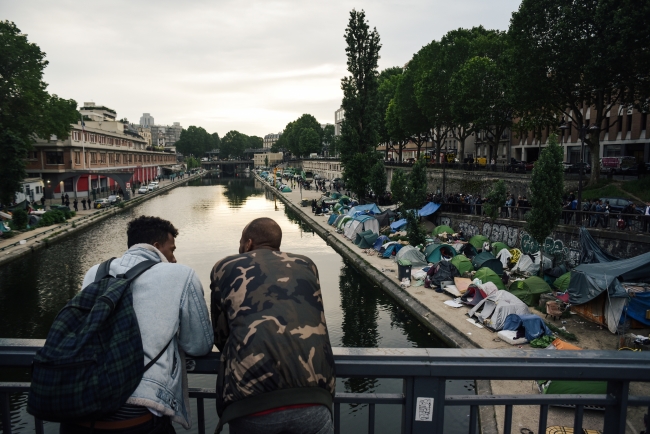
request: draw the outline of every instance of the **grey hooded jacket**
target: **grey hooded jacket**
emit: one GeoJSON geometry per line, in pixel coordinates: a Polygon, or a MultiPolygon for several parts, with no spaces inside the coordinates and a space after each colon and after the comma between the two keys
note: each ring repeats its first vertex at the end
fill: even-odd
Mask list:
{"type": "MultiPolygon", "coordinates": [[[[134,306],[141,333],[145,358],[145,363],[157,356],[169,341],[174,337],[173,341],[162,356],[144,375],[139,385],[126,403],[148,407],[154,414],[170,416],[172,420],[179,423],[187,429],[191,427],[191,421],[184,353],[195,356],[206,355],[213,347],[213,332],[205,300],[202,286],[195,272],[187,266],[169,263],[163,255],[153,246],[146,244],[133,245],[122,257],[114,259],[111,264],[110,271],[113,276],[124,273],[137,264],[145,260],[152,260],[160,262],[152,267],[136,279],[132,285],[134,306]]],[[[94,280],[99,264],[94,266],[86,273],[82,286],[84,288],[94,280]]]]}

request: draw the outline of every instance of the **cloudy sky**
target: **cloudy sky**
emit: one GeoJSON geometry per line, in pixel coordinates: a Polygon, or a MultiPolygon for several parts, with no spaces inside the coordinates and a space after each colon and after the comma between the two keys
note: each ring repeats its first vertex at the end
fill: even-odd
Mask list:
{"type": "Polygon", "coordinates": [[[344,33],[351,9],[365,10],[370,26],[378,29],[382,43],[380,69],[404,64],[423,46],[452,29],[482,25],[488,28],[506,30],[512,12],[518,8],[520,0],[356,0],[301,1],[297,0],[130,0],[114,0],[110,2],[67,0],[0,0],[1,19],[11,20],[45,52],[50,63],[44,74],[50,92],[79,102],[90,101],[113,108],[119,115],[137,123],[143,112],[150,112],[158,125],[179,121],[183,126],[198,125],[221,136],[233,128],[246,134],[260,136],[282,130],[286,124],[304,113],[311,113],[322,123],[332,123],[341,99],[340,80],[346,73],[344,33]]]}

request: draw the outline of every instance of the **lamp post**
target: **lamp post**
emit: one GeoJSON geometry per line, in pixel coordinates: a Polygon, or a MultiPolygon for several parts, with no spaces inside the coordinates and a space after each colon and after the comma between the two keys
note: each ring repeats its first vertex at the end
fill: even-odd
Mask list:
{"type": "MultiPolygon", "coordinates": [[[[576,217],[576,222],[582,224],[582,216],[580,211],[582,210],[582,189],[583,173],[585,169],[584,156],[585,137],[587,133],[590,133],[594,131],[598,131],[599,127],[593,124],[591,125],[583,125],[578,128],[580,135],[581,141],[580,156],[579,177],[578,195],[577,199],[578,201],[576,217]]],[[[570,124],[566,124],[563,120],[563,124],[560,125],[559,129],[563,130],[567,130],[570,128],[570,124]]]]}

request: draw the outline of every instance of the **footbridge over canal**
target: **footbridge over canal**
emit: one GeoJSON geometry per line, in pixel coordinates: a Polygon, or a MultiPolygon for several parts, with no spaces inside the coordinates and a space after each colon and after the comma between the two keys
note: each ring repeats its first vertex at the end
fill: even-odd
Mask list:
{"type": "Polygon", "coordinates": [[[247,169],[253,169],[254,165],[253,160],[215,160],[213,161],[207,161],[201,163],[201,167],[206,170],[217,170],[223,172],[224,176],[231,176],[238,172],[243,172],[247,169]]]}

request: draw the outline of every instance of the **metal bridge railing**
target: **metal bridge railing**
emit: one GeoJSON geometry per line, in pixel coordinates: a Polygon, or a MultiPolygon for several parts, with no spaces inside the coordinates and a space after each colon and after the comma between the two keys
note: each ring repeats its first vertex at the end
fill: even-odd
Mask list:
{"type": "MultiPolygon", "coordinates": [[[[650,382],[650,354],[643,352],[585,351],[426,349],[334,348],[337,377],[343,378],[397,378],[403,381],[403,393],[336,393],[334,419],[336,433],[341,431],[341,404],[367,404],[369,408],[368,433],[375,433],[375,408],[377,404],[392,404],[401,406],[401,430],[402,434],[443,433],[445,406],[470,406],[469,433],[477,433],[479,406],[505,406],[505,419],[497,422],[506,434],[511,432],[513,407],[518,405],[539,406],[538,433],[546,433],[549,405],[575,405],[574,432],[581,432],[584,406],[603,406],[604,410],[602,433],[607,434],[624,433],[628,406],[650,407],[650,396],[628,396],[630,382],[650,382]],[[602,395],[448,395],[445,390],[446,380],[535,380],[540,379],[563,380],[595,380],[607,382],[607,393],[602,395]]],[[[0,368],[29,367],[35,353],[44,341],[38,340],[0,339],[0,368]]],[[[28,391],[29,383],[0,383],[0,408],[4,433],[12,434],[9,407],[9,394],[28,391]]],[[[214,352],[204,357],[187,359],[187,369],[190,374],[216,374],[219,362],[218,353],[214,352]]],[[[205,419],[204,400],[215,398],[215,389],[195,389],[190,390],[190,397],[197,400],[198,433],[205,434],[205,419]]],[[[36,433],[43,433],[42,422],[36,420],[36,433]]]]}

